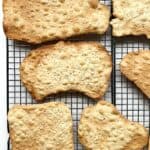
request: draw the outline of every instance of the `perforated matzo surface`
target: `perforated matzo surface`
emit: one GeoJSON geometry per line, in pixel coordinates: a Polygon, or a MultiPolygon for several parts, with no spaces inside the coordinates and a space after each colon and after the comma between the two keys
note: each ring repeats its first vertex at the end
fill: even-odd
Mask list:
{"type": "MultiPolygon", "coordinates": [[[[75,38],[70,40],[92,40],[102,42],[110,53],[112,54],[112,58],[114,66],[113,67],[112,80],[109,88],[104,98],[105,99],[115,104],[121,113],[131,120],[139,122],[149,129],[150,115],[150,102],[133,84],[120,74],[119,66],[120,60],[121,62],[122,57],[130,51],[141,49],[150,49],[150,40],[148,40],[144,37],[137,37],[115,38],[111,37],[111,32],[110,30],[103,36],[96,35],[86,36],[82,36],[79,38],[75,38]]],[[[31,104],[35,102],[31,97],[22,84],[21,85],[19,74],[19,66],[26,54],[31,50],[31,46],[10,40],[7,41],[8,63],[8,110],[15,104],[31,104]]],[[[84,108],[90,104],[94,104],[94,101],[83,95],[79,93],[62,93],[50,97],[45,101],[63,101],[70,106],[72,113],[74,125],[74,136],[75,150],[79,150],[83,149],[78,140],[77,135],[78,122],[83,108],[84,108]]],[[[111,0],[106,0],[101,2],[103,2],[111,8],[111,0]]],[[[8,143],[8,150],[11,149],[8,143]]]]}

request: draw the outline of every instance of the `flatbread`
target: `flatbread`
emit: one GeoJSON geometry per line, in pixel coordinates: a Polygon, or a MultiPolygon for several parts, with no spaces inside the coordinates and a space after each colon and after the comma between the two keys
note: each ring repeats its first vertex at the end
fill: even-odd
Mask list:
{"type": "Polygon", "coordinates": [[[122,116],[113,105],[108,102],[104,101],[99,101],[96,105],[85,108],[82,113],[79,125],[78,131],[79,139],[81,143],[85,148],[87,150],[141,150],[148,142],[148,131],[141,125],[135,122],[133,122],[129,121],[122,116]]]}
{"type": "Polygon", "coordinates": [[[65,106],[65,104],[58,102],[51,102],[49,103],[41,104],[37,104],[25,106],[14,106],[9,112],[8,117],[10,133],[10,138],[12,145],[12,149],[15,150],[74,150],[72,124],[71,113],[67,106],[65,106]]]}
{"type": "Polygon", "coordinates": [[[121,62],[120,67],[121,72],[130,80],[137,85],[138,88],[149,98],[150,98],[150,50],[140,50],[140,51],[128,53],[123,59],[121,62]]]}
{"type": "Polygon", "coordinates": [[[121,37],[119,36],[134,35],[146,35],[147,38],[150,39],[150,10],[149,12],[150,4],[150,0],[113,0],[113,14],[115,18],[114,19],[113,18],[111,22],[113,29],[113,35],[116,36],[121,37]]]}
{"type": "Polygon", "coordinates": [[[97,0],[3,0],[4,22],[4,29],[7,37],[11,39],[23,41],[31,43],[40,43],[53,40],[64,39],[73,36],[83,34],[92,33],[103,34],[107,29],[109,24],[110,12],[107,6],[102,4],[97,0]]]}
{"type": "Polygon", "coordinates": [[[111,57],[103,46],[95,42],[59,42],[59,43],[52,45],[43,46],[32,51],[26,57],[21,64],[20,70],[20,74],[21,80],[26,88],[31,94],[35,100],[43,100],[46,96],[60,92],[70,91],[70,90],[82,92],[86,95],[94,99],[98,99],[103,96],[107,89],[109,82],[111,74],[112,66],[111,57]]]}

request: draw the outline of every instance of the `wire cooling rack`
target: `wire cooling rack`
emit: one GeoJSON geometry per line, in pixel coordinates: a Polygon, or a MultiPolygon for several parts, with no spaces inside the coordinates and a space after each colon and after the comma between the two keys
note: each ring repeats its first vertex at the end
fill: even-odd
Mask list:
{"type": "MultiPolygon", "coordinates": [[[[149,130],[150,124],[150,101],[129,81],[124,77],[120,74],[119,64],[121,60],[124,55],[131,51],[135,51],[141,49],[150,49],[150,40],[148,40],[144,37],[134,37],[116,38],[112,37],[110,28],[107,33],[103,36],[93,35],[86,36],[82,36],[78,38],[71,38],[70,41],[76,41],[89,40],[101,42],[107,49],[112,56],[113,66],[112,79],[108,90],[104,97],[104,99],[112,103],[117,107],[120,112],[130,120],[139,122],[143,125],[149,130]]],[[[25,105],[36,103],[31,97],[22,84],[20,80],[20,75],[19,68],[20,64],[24,58],[33,47],[29,45],[11,40],[7,40],[7,88],[7,96],[8,102],[7,100],[8,111],[15,104],[20,104],[18,105],[27,104],[25,105]]],[[[61,101],[66,103],[70,108],[72,113],[73,121],[74,136],[75,150],[81,150],[84,148],[79,144],[77,132],[78,124],[82,110],[90,104],[94,104],[95,102],[81,93],[73,92],[75,93],[62,93],[48,97],[47,97],[45,101],[61,101]]],[[[106,0],[101,2],[103,2],[111,8],[111,0],[106,0]]],[[[10,141],[8,141],[8,150],[12,149],[11,148],[10,141]]]]}

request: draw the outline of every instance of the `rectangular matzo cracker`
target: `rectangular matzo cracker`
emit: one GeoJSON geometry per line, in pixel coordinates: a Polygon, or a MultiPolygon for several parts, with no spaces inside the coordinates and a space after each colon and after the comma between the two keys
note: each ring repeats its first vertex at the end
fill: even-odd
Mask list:
{"type": "Polygon", "coordinates": [[[146,35],[148,39],[149,38],[150,38],[150,0],[113,0],[113,14],[115,18],[116,19],[112,19],[111,23],[113,27],[113,34],[114,36],[118,36],[135,35],[146,35]]]}
{"type": "Polygon", "coordinates": [[[51,103],[39,104],[24,106],[16,106],[12,108],[9,112],[8,117],[10,133],[10,137],[12,145],[13,150],[74,150],[73,139],[72,124],[71,113],[69,109],[62,103],[58,102],[49,102],[51,103]]]}
{"type": "Polygon", "coordinates": [[[103,34],[107,30],[109,23],[110,12],[106,5],[100,4],[98,0],[31,0],[3,0],[4,20],[4,26],[5,32],[8,38],[27,42],[32,43],[41,43],[47,41],[61,39],[65,39],[65,38],[77,35],[91,33],[103,34]]]}

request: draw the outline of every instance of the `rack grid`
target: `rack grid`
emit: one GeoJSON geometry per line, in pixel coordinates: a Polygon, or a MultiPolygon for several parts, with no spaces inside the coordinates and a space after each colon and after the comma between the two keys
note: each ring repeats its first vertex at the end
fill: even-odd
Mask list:
{"type": "MultiPolygon", "coordinates": [[[[122,38],[114,38],[111,33],[111,29],[109,29],[107,33],[103,36],[93,35],[81,36],[77,38],[70,38],[69,41],[84,41],[82,40],[91,41],[97,41],[102,43],[106,48],[112,56],[113,65],[112,78],[109,89],[108,90],[104,97],[104,99],[114,104],[122,114],[130,120],[139,122],[145,126],[148,130],[150,127],[150,102],[137,88],[120,73],[119,64],[124,55],[131,51],[142,49],[150,49],[150,40],[148,40],[144,37],[131,37],[133,36],[122,38]]],[[[34,46],[29,45],[21,42],[17,42],[12,40],[7,40],[7,97],[7,101],[8,111],[15,103],[20,105],[25,104],[25,105],[32,104],[36,103],[31,97],[30,95],[22,84],[20,80],[19,69],[20,64],[24,58],[28,53],[34,46]]],[[[77,134],[78,122],[80,119],[80,115],[83,109],[89,105],[97,103],[79,92],[69,92],[67,93],[58,93],[60,94],[50,96],[45,99],[46,102],[51,101],[61,101],[66,103],[70,108],[72,113],[73,121],[74,136],[75,150],[82,150],[83,148],[79,143],[77,134]]],[[[103,0],[102,2],[109,6],[111,10],[111,0],[103,0]]],[[[8,150],[10,150],[11,146],[10,141],[8,141],[8,150]]]]}

